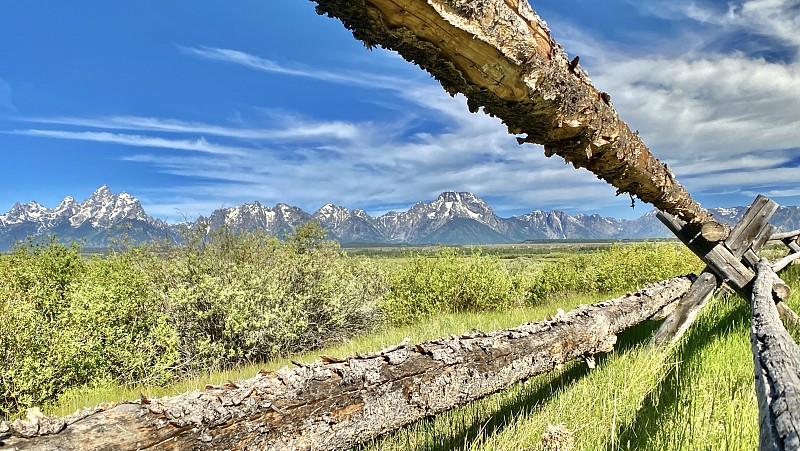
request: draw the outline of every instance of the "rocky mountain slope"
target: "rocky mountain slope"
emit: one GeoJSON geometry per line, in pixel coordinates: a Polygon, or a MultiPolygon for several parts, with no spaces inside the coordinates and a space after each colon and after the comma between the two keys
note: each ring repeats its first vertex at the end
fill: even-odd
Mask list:
{"type": "MultiPolygon", "coordinates": [[[[207,225],[214,229],[226,227],[232,230],[261,230],[280,237],[304,222],[314,220],[330,231],[332,237],[344,243],[473,244],[508,243],[530,240],[569,239],[629,239],[666,237],[670,234],[655,217],[655,210],[633,220],[622,220],[594,215],[570,215],[564,212],[535,210],[523,215],[506,218],[498,217],[486,202],[467,192],[444,192],[431,202],[420,202],[403,212],[392,211],[374,218],[361,209],[352,210],[331,204],[325,205],[312,214],[283,203],[268,207],[256,202],[216,210],[207,217],[200,217],[188,226],[207,225]]],[[[179,227],[148,216],[137,199],[126,193],[114,194],[104,185],[83,202],[78,203],[70,196],[52,210],[34,202],[14,205],[9,212],[0,216],[0,250],[8,250],[15,241],[54,234],[66,242],[76,240],[90,247],[103,247],[122,237],[137,242],[148,242],[166,238],[179,241],[179,227]]],[[[786,231],[800,228],[800,207],[782,206],[774,216],[772,223],[786,231]]],[[[719,219],[733,223],[741,217],[747,207],[711,209],[719,219]]]]}
{"type": "Polygon", "coordinates": [[[88,198],[79,203],[68,195],[55,209],[49,209],[34,201],[24,204],[16,203],[7,214],[0,215],[0,250],[8,250],[16,241],[23,241],[30,237],[53,235],[64,241],[77,241],[88,247],[104,247],[109,245],[113,239],[146,242],[175,237],[176,228],[165,222],[148,216],[138,200],[127,193],[113,194],[107,186],[102,186],[88,198]]]}

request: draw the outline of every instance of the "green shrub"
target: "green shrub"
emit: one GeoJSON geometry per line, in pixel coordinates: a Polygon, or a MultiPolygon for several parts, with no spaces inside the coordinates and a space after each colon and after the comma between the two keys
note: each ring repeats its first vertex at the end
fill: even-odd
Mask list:
{"type": "Polygon", "coordinates": [[[169,320],[176,332],[182,373],[228,366],[243,362],[260,361],[291,352],[316,348],[335,342],[346,340],[357,334],[372,330],[380,323],[378,305],[384,291],[383,277],[379,270],[345,258],[335,242],[324,240],[325,231],[313,222],[300,227],[284,241],[258,233],[239,233],[223,230],[198,238],[188,240],[186,245],[160,250],[160,257],[146,260],[153,289],[161,295],[168,310],[169,320]]]}
{"type": "Polygon", "coordinates": [[[514,275],[514,287],[527,304],[533,304],[542,302],[554,296],[569,293],[606,293],[610,294],[635,290],[647,284],[677,276],[699,271],[703,268],[701,261],[680,243],[642,243],[640,244],[615,244],[606,249],[588,254],[573,255],[528,271],[524,270],[514,275]]]}
{"type": "Polygon", "coordinates": [[[324,234],[318,224],[301,227],[284,241],[254,233],[192,231],[185,245],[132,248],[106,257],[82,258],[78,246],[66,247],[53,240],[17,246],[12,253],[0,256],[0,354],[3,363],[0,384],[0,417],[14,416],[30,406],[52,403],[68,388],[112,382],[120,384],[161,384],[183,375],[241,363],[264,360],[281,354],[323,346],[375,328],[380,324],[379,303],[386,289],[382,272],[373,266],[346,258],[335,243],[323,240],[324,234]]]}
{"type": "Polygon", "coordinates": [[[497,310],[513,306],[516,301],[512,288],[511,278],[507,270],[496,257],[483,256],[478,252],[471,255],[463,255],[457,248],[445,247],[434,256],[430,257],[417,255],[407,264],[392,272],[389,277],[390,291],[383,308],[389,322],[396,324],[406,324],[437,313],[492,310],[497,310]]]}
{"type": "Polygon", "coordinates": [[[0,335],[0,348],[3,360],[3,376],[0,382],[0,414],[7,416],[17,413],[27,407],[54,401],[65,388],[107,380],[117,380],[121,382],[162,381],[166,379],[165,369],[174,362],[173,341],[163,314],[159,314],[158,302],[148,295],[143,275],[136,272],[125,258],[83,259],[77,246],[67,247],[52,240],[41,243],[30,242],[17,246],[11,254],[0,257],[0,335]]]}

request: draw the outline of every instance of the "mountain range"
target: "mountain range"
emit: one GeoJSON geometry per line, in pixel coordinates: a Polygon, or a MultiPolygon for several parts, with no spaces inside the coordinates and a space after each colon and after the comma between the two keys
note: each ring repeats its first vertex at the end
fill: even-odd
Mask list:
{"type": "MultiPolygon", "coordinates": [[[[444,192],[431,202],[420,202],[403,212],[392,211],[374,218],[361,209],[352,210],[331,204],[325,205],[312,214],[281,202],[271,208],[255,202],[217,210],[192,222],[176,226],[148,216],[138,200],[127,193],[113,194],[107,186],[103,186],[79,204],[71,197],[67,197],[53,210],[34,202],[16,203],[7,214],[0,215],[0,250],[6,251],[17,241],[55,234],[61,241],[78,241],[89,247],[105,247],[120,239],[144,242],[166,239],[180,241],[180,227],[206,225],[213,229],[224,227],[237,231],[260,230],[279,236],[293,231],[298,225],[311,220],[317,221],[336,239],[343,243],[388,244],[476,244],[513,243],[529,240],[598,239],[635,239],[668,237],[671,233],[656,219],[654,210],[637,219],[617,219],[595,215],[570,215],[564,212],[535,210],[527,214],[505,218],[498,217],[486,202],[468,192],[444,192]]],[[[800,229],[800,207],[781,206],[771,222],[784,230],[800,229]]],[[[716,218],[733,224],[744,214],[746,207],[710,209],[716,218]]]]}

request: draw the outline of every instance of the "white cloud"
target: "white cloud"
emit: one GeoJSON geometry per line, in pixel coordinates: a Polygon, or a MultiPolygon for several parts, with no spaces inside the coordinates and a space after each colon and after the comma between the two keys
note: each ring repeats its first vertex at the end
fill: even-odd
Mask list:
{"type": "Polygon", "coordinates": [[[800,1],[754,0],[715,9],[711,2],[679,1],[636,2],[637,7],[660,17],[690,20],[715,25],[681,35],[667,37],[662,46],[651,46],[649,51],[627,49],[623,52],[598,42],[588,41],[594,48],[582,49],[601,58],[594,66],[591,74],[596,84],[610,93],[622,119],[638,130],[655,155],[671,165],[679,179],[695,189],[705,187],[688,178],[714,173],[714,186],[734,188],[742,179],[739,174],[791,165],[800,152],[800,66],[797,56],[800,40],[795,30],[800,29],[800,1]],[[747,53],[747,48],[719,48],[717,42],[742,41],[736,37],[752,32],[779,40],[789,49],[788,58],[767,60],[747,53]]]}
{"type": "Polygon", "coordinates": [[[308,123],[299,123],[292,116],[280,115],[281,121],[273,129],[235,127],[168,119],[132,116],[115,116],[95,118],[65,117],[26,118],[26,122],[118,130],[126,130],[205,135],[252,140],[272,140],[305,138],[346,139],[359,132],[355,127],[343,121],[331,121],[308,123]]]}
{"type": "MultiPolygon", "coordinates": [[[[188,154],[149,152],[124,156],[126,160],[192,180],[154,196],[147,208],[160,215],[178,210],[192,214],[206,214],[214,208],[257,200],[267,203],[288,202],[311,211],[328,202],[378,213],[387,208],[407,208],[418,200],[431,199],[444,190],[467,190],[484,197],[503,199],[501,210],[564,209],[572,212],[605,213],[612,207],[631,216],[628,199],[614,197],[614,189],[584,170],[577,171],[557,158],[545,159],[539,146],[518,146],[499,121],[484,115],[468,113],[463,97],[450,98],[435,82],[425,79],[318,69],[296,64],[278,62],[236,50],[202,47],[182,47],[184,53],[211,61],[234,64],[263,72],[305,78],[364,88],[390,90],[401,105],[393,121],[328,121],[292,114],[270,114],[235,123],[211,124],[164,118],[124,116],[85,118],[65,117],[35,118],[28,121],[79,129],[75,130],[25,130],[17,132],[35,136],[108,142],[135,146],[199,151],[188,154]],[[99,132],[95,130],[134,131],[138,134],[99,132]]],[[[792,197],[800,174],[796,163],[800,146],[800,62],[769,61],[749,56],[742,51],[700,53],[704,39],[717,40],[721,33],[734,33],[762,27],[789,45],[798,45],[785,31],[794,24],[792,17],[773,14],[777,2],[754,0],[724,13],[731,17],[704,17],[703,3],[691,10],[688,2],[658,2],[660,14],[706,21],[718,20],[720,27],[710,35],[669,36],[669,46],[650,43],[620,49],[577,28],[561,27],[568,36],[566,45],[588,62],[596,85],[610,94],[623,119],[640,131],[656,156],[670,164],[693,195],[764,190],[777,196],[792,197]]]]}
{"type": "Polygon", "coordinates": [[[402,90],[409,85],[406,79],[390,76],[377,73],[367,73],[344,71],[338,71],[334,72],[310,68],[297,64],[291,65],[281,64],[272,60],[237,50],[208,47],[188,47],[180,46],[181,51],[192,56],[213,61],[239,65],[259,71],[314,79],[323,81],[372,89],[402,90]]]}
{"type": "MultiPolygon", "coordinates": [[[[179,196],[191,195],[201,204],[231,205],[256,199],[266,203],[289,202],[311,211],[328,202],[353,207],[363,207],[374,214],[387,205],[407,208],[418,200],[431,199],[443,190],[464,190],[499,198],[514,198],[517,204],[510,209],[565,208],[578,199],[583,211],[597,212],[607,205],[627,205],[627,200],[614,198],[612,188],[597,180],[590,173],[575,170],[558,159],[547,159],[539,146],[518,146],[499,121],[482,114],[468,114],[463,98],[452,99],[443,91],[425,85],[405,93],[406,98],[415,103],[418,115],[434,114],[446,120],[445,131],[416,134],[409,139],[401,130],[390,130],[393,124],[354,122],[346,125],[360,132],[320,145],[298,136],[288,153],[274,148],[274,139],[259,140],[260,150],[249,150],[244,156],[141,154],[125,158],[129,161],[150,165],[165,173],[208,180],[208,184],[195,182],[172,193],[179,196]]],[[[316,127],[316,122],[293,118],[294,127],[299,130],[316,127]]],[[[155,207],[157,211],[167,211],[172,204],[171,200],[155,207]]]]}
{"type": "Polygon", "coordinates": [[[87,141],[118,144],[127,146],[159,148],[194,151],[211,154],[221,154],[235,156],[244,154],[249,149],[220,145],[208,142],[204,138],[175,140],[149,136],[102,132],[50,130],[28,129],[30,130],[18,130],[10,132],[12,134],[61,139],[87,141]]]}
{"type": "Polygon", "coordinates": [[[727,3],[727,10],[723,14],[709,5],[698,4],[693,2],[683,5],[683,12],[689,17],[697,21],[732,28],[744,29],[755,33],[776,38],[796,47],[800,46],[800,36],[797,31],[800,30],[800,3],[796,0],[751,0],[740,3],[727,3]]]}
{"type": "Polygon", "coordinates": [[[707,157],[714,154],[739,155],[762,150],[800,147],[800,129],[796,125],[796,118],[800,117],[800,65],[791,66],[734,56],[695,60],[667,59],[634,59],[609,63],[595,78],[602,81],[612,94],[612,100],[633,128],[638,128],[657,154],[678,160],[687,154],[703,154],[707,157]]]}

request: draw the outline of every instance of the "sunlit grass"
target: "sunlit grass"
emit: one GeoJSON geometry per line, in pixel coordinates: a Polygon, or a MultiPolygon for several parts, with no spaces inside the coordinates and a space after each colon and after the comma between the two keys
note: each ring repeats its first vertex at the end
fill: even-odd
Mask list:
{"type": "MultiPolygon", "coordinates": [[[[539,376],[462,407],[413,424],[363,445],[364,450],[545,450],[540,439],[547,426],[561,425],[572,434],[573,450],[745,450],[757,448],[758,436],[757,410],[749,336],[750,308],[746,301],[733,294],[714,298],[682,340],[675,346],[653,350],[646,346],[658,323],[645,322],[621,334],[614,353],[598,358],[597,368],[590,370],[584,362],[573,362],[552,373],[539,376]]],[[[525,322],[540,320],[558,308],[569,310],[579,304],[594,302],[614,296],[581,296],[552,301],[540,306],[499,312],[440,315],[409,326],[390,328],[333,347],[227,371],[215,372],[164,387],[121,387],[113,385],[73,390],[61,398],[61,403],[50,408],[51,413],[63,415],[85,406],[92,406],[102,402],[170,395],[252,376],[259,370],[313,361],[321,354],[341,357],[379,349],[400,342],[406,337],[416,342],[476,329],[487,331],[517,326],[525,322]]],[[[782,274],[783,279],[795,289],[789,303],[794,310],[800,310],[800,267],[793,267],[782,274]]]]}

